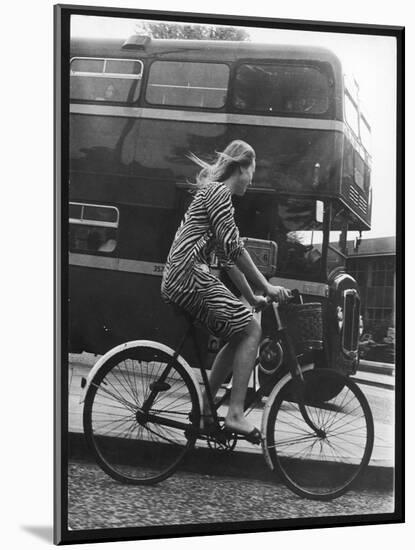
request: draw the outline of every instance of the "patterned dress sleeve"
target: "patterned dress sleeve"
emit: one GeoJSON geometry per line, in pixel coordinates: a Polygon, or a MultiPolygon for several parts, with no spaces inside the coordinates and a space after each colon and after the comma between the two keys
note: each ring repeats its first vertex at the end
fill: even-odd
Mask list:
{"type": "Polygon", "coordinates": [[[222,247],[220,243],[216,240],[215,239],[213,246],[214,251],[217,258],[218,262],[220,268],[225,270],[226,271],[230,269],[231,267],[235,265],[235,263],[226,256],[222,247]]]}
{"type": "Polygon", "coordinates": [[[218,257],[224,267],[234,264],[244,249],[244,245],[239,235],[239,231],[235,223],[234,216],[234,210],[231,199],[231,193],[225,185],[221,184],[212,184],[206,193],[205,198],[206,207],[210,222],[217,243],[216,250],[219,252],[218,257]]]}

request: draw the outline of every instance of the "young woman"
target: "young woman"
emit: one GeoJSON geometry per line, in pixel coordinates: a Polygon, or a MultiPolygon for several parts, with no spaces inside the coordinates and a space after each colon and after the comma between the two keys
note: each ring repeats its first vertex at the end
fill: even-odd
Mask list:
{"type": "MultiPolygon", "coordinates": [[[[259,271],[244,247],[234,220],[234,211],[231,200],[232,194],[242,196],[251,184],[255,168],[255,153],[251,146],[239,139],[230,143],[223,152],[218,153],[216,162],[208,164],[191,154],[192,160],[202,167],[195,185],[197,191],[175,236],[164,270],[162,284],[162,297],[166,302],[175,303],[204,325],[209,331],[227,342],[216,356],[209,378],[212,395],[215,396],[224,380],[232,371],[233,377],[229,408],[225,421],[225,427],[244,436],[253,443],[259,443],[261,439],[260,431],[251,425],[244,416],[243,407],[249,379],[253,368],[261,335],[261,328],[252,311],[230,292],[224,284],[209,271],[210,255],[215,252],[222,268],[226,269],[230,277],[250,305],[259,308],[266,302],[264,295],[256,295],[248,282],[252,283],[253,288],[276,301],[284,302],[289,296],[289,291],[281,287],[271,285],[259,271]]],[[[204,395],[202,415],[202,428],[208,430],[211,419],[208,403],[204,395]]]]}

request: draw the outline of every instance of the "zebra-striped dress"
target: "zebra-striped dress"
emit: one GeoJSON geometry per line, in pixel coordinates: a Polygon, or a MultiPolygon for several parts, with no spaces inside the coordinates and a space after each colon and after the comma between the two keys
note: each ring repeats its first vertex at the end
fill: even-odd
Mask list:
{"type": "Polygon", "coordinates": [[[164,268],[161,290],[162,297],[166,302],[177,304],[208,329],[212,334],[228,341],[232,336],[245,328],[252,318],[252,312],[216,277],[208,270],[212,252],[215,252],[222,267],[229,268],[243,251],[243,243],[239,236],[239,232],[234,220],[234,211],[228,187],[222,183],[213,182],[197,193],[188,209],[181,225],[177,231],[164,268]]]}

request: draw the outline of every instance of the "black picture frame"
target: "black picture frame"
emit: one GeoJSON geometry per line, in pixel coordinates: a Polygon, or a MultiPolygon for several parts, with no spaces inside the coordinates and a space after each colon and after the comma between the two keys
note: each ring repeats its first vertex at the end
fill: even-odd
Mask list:
{"type": "Polygon", "coordinates": [[[396,40],[396,199],[397,207],[396,242],[396,281],[403,281],[404,255],[403,209],[404,199],[404,75],[405,41],[404,27],[393,26],[276,19],[208,14],[200,14],[58,4],[54,6],[54,136],[55,146],[54,150],[55,264],[55,331],[54,412],[54,544],[64,544],[164,538],[251,532],[258,532],[343,526],[400,523],[404,521],[404,315],[403,285],[397,283],[395,296],[396,310],[396,363],[401,366],[395,373],[395,449],[393,482],[394,488],[394,511],[390,513],[361,515],[338,515],[318,517],[226,522],[174,525],[85,529],[71,529],[68,523],[68,377],[67,373],[69,320],[68,297],[69,293],[68,282],[69,187],[68,183],[69,165],[69,96],[70,20],[73,15],[142,19],[146,20],[251,27],[391,37],[396,40]]]}

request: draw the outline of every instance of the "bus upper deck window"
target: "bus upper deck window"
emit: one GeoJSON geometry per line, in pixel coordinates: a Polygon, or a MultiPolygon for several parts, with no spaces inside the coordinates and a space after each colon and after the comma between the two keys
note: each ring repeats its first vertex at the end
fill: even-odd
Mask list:
{"type": "Polygon", "coordinates": [[[146,100],[152,104],[170,106],[197,107],[201,108],[216,109],[223,107],[225,103],[228,86],[229,74],[229,68],[226,64],[212,63],[161,61],[156,61],[151,65],[146,95],[146,100]]]}
{"type": "Polygon", "coordinates": [[[96,253],[110,253],[114,251],[117,245],[117,237],[119,222],[119,212],[117,208],[109,206],[80,203],[70,203],[69,208],[69,248],[71,252],[96,253]]]}
{"type": "Polygon", "coordinates": [[[237,69],[233,98],[233,104],[237,109],[257,112],[287,114],[299,116],[304,115],[321,115],[327,112],[329,105],[329,93],[330,85],[328,77],[316,67],[282,64],[244,64],[237,69]]]}
{"type": "Polygon", "coordinates": [[[364,116],[361,116],[361,120],[360,127],[361,137],[363,145],[368,153],[370,153],[371,149],[371,129],[364,116]]]}
{"type": "Polygon", "coordinates": [[[345,117],[346,121],[350,127],[357,138],[359,138],[359,115],[357,107],[355,103],[351,98],[347,92],[345,95],[345,117]]]}
{"type": "Polygon", "coordinates": [[[70,68],[70,95],[72,100],[78,100],[104,102],[130,103],[136,101],[139,95],[143,68],[142,62],[138,60],[125,59],[91,58],[72,58],[70,68]]]}

